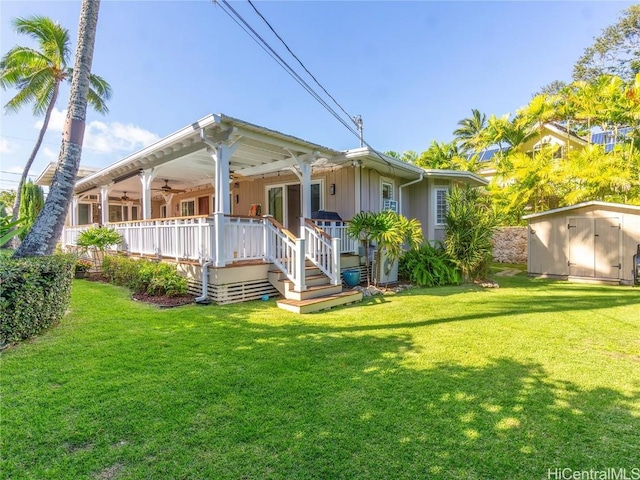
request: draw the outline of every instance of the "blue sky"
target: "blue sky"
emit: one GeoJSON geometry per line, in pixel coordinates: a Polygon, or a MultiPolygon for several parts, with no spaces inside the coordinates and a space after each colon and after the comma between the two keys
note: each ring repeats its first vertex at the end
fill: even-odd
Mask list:
{"type": "MultiPolygon", "coordinates": [[[[311,71],[351,115],[362,114],[366,141],[379,150],[425,150],[432,140],[450,141],[457,122],[476,108],[488,114],[503,115],[525,105],[536,90],[554,80],[570,80],[573,63],[604,27],[615,23],[621,12],[634,2],[498,2],[278,1],[257,1],[256,5],[311,71]]],[[[220,8],[208,1],[102,1],[92,71],[108,79],[114,91],[107,117],[89,111],[82,165],[105,166],[208,114],[222,113],[337,149],[357,148],[359,140],[339,123],[252,41],[220,8]]],[[[38,119],[27,109],[18,114],[0,115],[0,189],[14,188],[20,172],[38,134],[38,119]]],[[[15,16],[46,15],[68,28],[75,48],[80,1],[54,1],[40,2],[0,0],[0,53],[18,44],[29,45],[29,38],[15,36],[10,23],[15,16]]],[[[61,93],[49,132],[30,173],[39,174],[47,163],[57,159],[68,91],[66,87],[61,93]]],[[[231,3],[284,57],[284,49],[245,1],[231,3]]],[[[2,106],[16,92],[0,92],[2,106]]]]}

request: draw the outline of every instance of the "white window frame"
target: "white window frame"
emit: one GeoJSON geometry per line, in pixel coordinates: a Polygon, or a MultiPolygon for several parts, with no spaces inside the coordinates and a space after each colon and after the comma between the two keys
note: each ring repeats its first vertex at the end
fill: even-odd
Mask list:
{"type": "Polygon", "coordinates": [[[446,199],[446,195],[448,195],[450,190],[449,186],[445,187],[443,186],[434,187],[434,205],[433,209],[434,213],[434,224],[437,226],[441,226],[446,225],[446,212],[448,209],[448,203],[446,199]],[[438,196],[439,192],[444,192],[445,196],[444,198],[445,204],[445,214],[443,219],[438,219],[438,196]]]}
{"type": "Polygon", "coordinates": [[[196,208],[196,198],[194,197],[192,198],[184,199],[180,201],[180,215],[181,217],[190,216],[195,216],[196,208]],[[183,214],[184,210],[183,205],[190,202],[193,202],[193,215],[185,215],[183,214]]]}
{"type": "Polygon", "coordinates": [[[387,200],[395,201],[395,194],[396,192],[395,183],[391,178],[380,177],[380,210],[382,211],[384,208],[384,204],[385,200],[384,195],[384,186],[388,184],[391,188],[391,194],[390,198],[386,199],[387,200]]]}

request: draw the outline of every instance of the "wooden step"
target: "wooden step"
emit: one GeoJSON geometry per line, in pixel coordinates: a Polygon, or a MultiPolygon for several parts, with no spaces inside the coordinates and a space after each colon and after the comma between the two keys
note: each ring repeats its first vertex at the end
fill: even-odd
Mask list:
{"type": "Polygon", "coordinates": [[[325,284],[323,285],[307,286],[306,290],[301,291],[289,290],[285,290],[285,295],[286,299],[295,300],[305,300],[325,296],[336,294],[342,291],[342,284],[336,285],[325,284]]]}
{"type": "Polygon", "coordinates": [[[296,313],[305,314],[315,312],[332,308],[336,306],[344,305],[361,301],[363,297],[362,292],[354,291],[345,291],[339,293],[303,300],[283,299],[276,302],[278,307],[296,313]]]}

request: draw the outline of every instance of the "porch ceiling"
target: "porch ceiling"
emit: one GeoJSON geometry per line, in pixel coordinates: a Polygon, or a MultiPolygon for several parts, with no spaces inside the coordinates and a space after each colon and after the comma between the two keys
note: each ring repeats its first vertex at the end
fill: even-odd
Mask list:
{"type": "Polygon", "coordinates": [[[162,194],[161,188],[167,179],[171,188],[185,190],[204,185],[211,185],[215,178],[215,165],[206,145],[200,137],[200,131],[204,130],[206,136],[211,137],[231,129],[229,140],[237,146],[230,160],[230,172],[233,179],[275,173],[296,165],[296,157],[308,158],[313,154],[315,168],[335,166],[346,160],[340,152],[293,137],[222,115],[211,115],[108,167],[80,180],[76,186],[75,193],[95,193],[103,185],[110,185],[110,197],[119,197],[125,194],[133,200],[140,198],[141,184],[138,175],[141,170],[155,168],[155,177],[151,186],[157,196],[162,194]]]}

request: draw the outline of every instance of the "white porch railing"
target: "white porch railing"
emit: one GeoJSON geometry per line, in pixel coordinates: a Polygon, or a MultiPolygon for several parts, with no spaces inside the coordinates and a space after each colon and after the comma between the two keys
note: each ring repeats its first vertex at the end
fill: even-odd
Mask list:
{"type": "Polygon", "coordinates": [[[348,222],[343,221],[316,219],[312,219],[311,222],[321,229],[331,238],[340,238],[341,242],[340,253],[353,253],[357,254],[359,245],[358,242],[347,234],[348,222]]]}
{"type": "Polygon", "coordinates": [[[332,238],[319,227],[314,224],[311,220],[307,219],[303,227],[304,235],[306,242],[306,257],[324,273],[328,276],[333,285],[337,285],[341,283],[340,274],[340,238],[332,238]]]}
{"type": "Polygon", "coordinates": [[[278,222],[272,217],[264,217],[264,242],[267,260],[273,263],[293,282],[295,291],[302,291],[306,289],[305,278],[305,240],[296,238],[278,222]]]}
{"type": "Polygon", "coordinates": [[[225,228],[224,232],[226,261],[231,262],[241,260],[262,260],[266,258],[264,235],[264,222],[262,218],[254,217],[227,216],[225,219],[225,228]]]}
{"type": "Polygon", "coordinates": [[[211,260],[213,250],[213,222],[206,216],[188,217],[133,221],[108,224],[108,226],[115,229],[123,238],[122,243],[118,246],[118,250],[136,254],[172,257],[178,260],[182,259],[193,260],[211,260]]]}
{"type": "Polygon", "coordinates": [[[72,226],[64,228],[61,242],[63,246],[76,246],[78,237],[82,232],[94,226],[97,226],[97,224],[87,224],[89,225],[72,226]]]}

